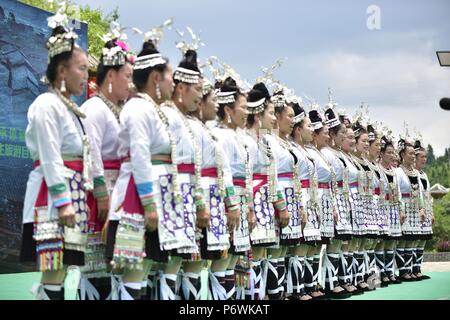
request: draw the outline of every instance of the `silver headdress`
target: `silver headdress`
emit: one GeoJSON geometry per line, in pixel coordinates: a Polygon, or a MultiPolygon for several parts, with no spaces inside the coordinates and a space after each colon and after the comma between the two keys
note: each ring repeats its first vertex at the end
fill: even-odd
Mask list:
{"type": "Polygon", "coordinates": [[[366,107],[364,102],[361,102],[361,104],[358,111],[355,114],[352,120],[353,125],[354,127],[357,123],[359,125],[354,131],[355,137],[358,138],[361,134],[361,130],[366,127],[366,120],[365,113],[367,111],[367,107],[366,107]],[[365,110],[364,108],[366,108],[366,111],[365,110]]]}
{"type": "MultiPolygon", "coordinates": [[[[306,118],[306,113],[307,112],[303,111],[301,113],[294,117],[294,121],[293,119],[294,124],[298,124],[299,123],[304,119],[306,118]]],[[[301,97],[294,96],[297,98],[295,98],[296,100],[293,99],[291,103],[298,103],[300,105],[302,104],[302,100],[301,97]]]]}
{"type": "Polygon", "coordinates": [[[339,126],[341,123],[338,116],[335,111],[335,108],[338,104],[333,100],[332,96],[332,92],[331,88],[328,88],[328,102],[325,106],[325,110],[324,114],[326,126],[330,129],[339,126]]]}
{"type": "Polygon", "coordinates": [[[129,39],[123,31],[127,28],[121,28],[119,23],[115,22],[112,22],[111,27],[111,31],[100,37],[106,43],[110,41],[115,40],[115,46],[111,48],[102,48],[102,61],[104,66],[119,66],[124,65],[127,61],[129,50],[129,46],[124,42],[129,39]]]}
{"type": "Polygon", "coordinates": [[[248,114],[258,114],[262,112],[263,112],[265,106],[266,98],[265,98],[260,99],[260,100],[252,102],[247,102],[247,106],[248,114]]]}
{"type": "Polygon", "coordinates": [[[59,7],[54,16],[52,16],[47,18],[48,23],[48,27],[53,29],[59,26],[63,27],[66,31],[64,33],[58,34],[49,38],[46,43],[46,46],[48,50],[48,62],[54,57],[65,52],[71,52],[74,46],[76,46],[76,40],[78,39],[78,35],[74,32],[72,27],[69,23],[69,19],[67,15],[67,9],[68,5],[66,1],[61,1],[57,3],[59,7]]]}
{"type": "MultiPolygon", "coordinates": [[[[192,84],[198,84],[200,81],[201,73],[197,71],[188,69],[181,67],[176,67],[174,74],[174,79],[185,83],[192,84]]],[[[206,45],[200,40],[199,36],[195,34],[190,27],[185,27],[191,36],[192,42],[190,43],[184,41],[180,41],[176,43],[176,47],[182,52],[183,56],[190,50],[194,51],[198,50],[200,46],[206,45]]],[[[184,32],[177,30],[177,33],[182,37],[184,36],[184,32]]]]}
{"type": "Polygon", "coordinates": [[[383,127],[381,123],[380,126],[382,126],[380,131],[381,131],[381,141],[380,139],[381,148],[384,149],[388,143],[394,144],[394,138],[392,132],[393,131],[386,126],[384,126],[383,127]]]}
{"type": "Polygon", "coordinates": [[[413,146],[413,142],[410,137],[409,132],[408,124],[405,120],[404,125],[405,132],[404,134],[400,134],[399,137],[397,152],[400,154],[404,149],[405,151],[406,146],[409,145],[413,146]]]}
{"type": "MultiPolygon", "coordinates": [[[[272,66],[268,68],[264,67],[261,68],[263,74],[256,79],[256,83],[264,83],[267,88],[272,87],[276,90],[277,89],[281,90],[281,82],[274,80],[273,74],[275,70],[281,66],[285,59],[278,59],[272,66]]],[[[262,99],[252,102],[247,102],[247,109],[249,114],[259,114],[264,110],[267,100],[266,98],[260,98],[262,99]]],[[[283,96],[275,98],[277,105],[285,104],[285,100],[283,96]]]]}
{"type": "MultiPolygon", "coordinates": [[[[250,86],[246,81],[241,79],[240,75],[229,65],[225,63],[221,62],[217,56],[211,56],[207,62],[209,69],[213,76],[216,82],[223,82],[229,77],[233,79],[241,92],[248,92],[250,86]]],[[[235,102],[235,97],[236,91],[224,91],[218,90],[217,95],[217,99],[219,104],[231,104],[235,102]]]]}
{"type": "Polygon", "coordinates": [[[414,133],[414,147],[416,154],[420,151],[421,148],[424,148],[423,138],[421,133],[419,133],[415,128],[414,133]]]}
{"type": "Polygon", "coordinates": [[[305,98],[308,100],[310,109],[308,115],[311,121],[311,124],[314,130],[318,130],[322,128],[324,126],[323,122],[323,118],[320,113],[319,110],[320,107],[316,100],[310,97],[305,95],[305,98]]]}
{"type": "MultiPolygon", "coordinates": [[[[149,31],[144,33],[144,32],[137,28],[131,28],[134,32],[144,36],[144,42],[151,40],[157,47],[160,42],[164,34],[164,30],[166,27],[169,31],[171,29],[173,22],[173,18],[167,20],[163,23],[153,28],[149,31]]],[[[134,66],[134,70],[147,69],[145,68],[153,67],[164,64],[167,62],[160,53],[151,54],[143,56],[136,58],[134,66]]]]}
{"type": "Polygon", "coordinates": [[[168,19],[160,25],[154,27],[148,31],[144,33],[144,32],[137,28],[132,28],[133,31],[138,34],[143,35],[144,35],[144,42],[150,40],[156,45],[154,46],[158,46],[164,34],[164,29],[166,28],[169,30],[171,30],[173,23],[173,19],[171,18],[169,19],[168,19]]]}
{"type": "Polygon", "coordinates": [[[274,79],[274,71],[282,66],[282,65],[286,59],[287,58],[283,58],[276,60],[274,64],[270,67],[269,68],[263,67],[261,69],[263,74],[259,77],[257,77],[256,82],[257,83],[262,82],[266,85],[268,89],[272,87],[274,91],[281,87],[282,86],[280,82],[274,79]]]}

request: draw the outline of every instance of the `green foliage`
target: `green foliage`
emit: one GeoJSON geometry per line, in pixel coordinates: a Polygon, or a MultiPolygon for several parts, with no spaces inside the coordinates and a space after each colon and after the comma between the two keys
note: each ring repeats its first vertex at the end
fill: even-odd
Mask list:
{"type": "MultiPolygon", "coordinates": [[[[111,12],[107,14],[103,13],[100,9],[93,9],[88,5],[80,6],[80,18],[82,22],[86,22],[88,25],[88,50],[90,54],[99,58],[104,44],[99,37],[105,34],[109,31],[110,25],[112,21],[117,21],[119,17],[118,8],[116,8],[111,12]]],[[[49,3],[45,0],[19,0],[22,2],[51,12],[55,12],[57,8],[55,4],[49,3]]],[[[67,12],[70,17],[74,18],[72,12],[67,12]]],[[[68,5],[76,5],[72,2],[68,1],[68,5]]]]}
{"type": "Polygon", "coordinates": [[[425,170],[428,176],[431,185],[438,183],[446,187],[450,187],[450,148],[446,148],[444,156],[439,157],[434,159],[434,155],[430,158],[430,150],[432,155],[433,149],[429,144],[428,148],[428,155],[427,153],[428,158],[427,163],[425,170]],[[430,162],[430,159],[433,159],[433,161],[430,162]]]}
{"type": "Polygon", "coordinates": [[[431,145],[429,144],[427,147],[427,165],[428,165],[432,164],[435,160],[434,150],[433,149],[431,145]]]}
{"type": "Polygon", "coordinates": [[[439,242],[446,241],[450,240],[450,192],[446,196],[441,199],[435,200],[434,204],[435,224],[433,227],[433,239],[427,242],[425,250],[430,251],[435,251],[436,247],[439,242]]]}

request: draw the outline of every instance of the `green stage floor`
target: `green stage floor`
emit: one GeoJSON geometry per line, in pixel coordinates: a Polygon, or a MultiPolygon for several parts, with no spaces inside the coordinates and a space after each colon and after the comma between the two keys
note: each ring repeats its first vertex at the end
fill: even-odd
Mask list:
{"type": "MultiPolygon", "coordinates": [[[[372,292],[359,296],[353,297],[347,300],[450,300],[450,272],[428,272],[427,274],[431,276],[430,280],[415,282],[404,283],[399,285],[393,285],[386,288],[379,288],[372,292]]],[[[0,300],[30,300],[34,299],[30,291],[32,284],[39,281],[40,277],[40,273],[22,273],[20,274],[14,274],[0,275],[0,300]]],[[[66,295],[66,299],[73,300],[76,298],[76,291],[78,276],[77,271],[70,271],[66,280],[65,285],[66,295]]],[[[206,288],[202,286],[202,297],[206,298],[206,288]]],[[[207,274],[203,272],[202,277],[206,278],[207,274]]]]}

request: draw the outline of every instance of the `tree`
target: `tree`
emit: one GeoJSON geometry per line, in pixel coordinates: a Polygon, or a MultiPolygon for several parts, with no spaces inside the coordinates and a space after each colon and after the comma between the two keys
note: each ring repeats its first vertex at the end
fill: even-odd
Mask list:
{"type": "Polygon", "coordinates": [[[437,246],[441,242],[450,240],[450,193],[441,199],[435,200],[434,205],[435,224],[433,227],[433,239],[426,242],[426,251],[435,251],[437,246]]]}
{"type": "Polygon", "coordinates": [[[428,165],[432,164],[435,160],[434,150],[433,149],[431,145],[429,144],[428,143],[427,150],[427,165],[428,165]]]}
{"type": "MultiPolygon", "coordinates": [[[[100,9],[93,9],[88,5],[80,6],[80,20],[88,24],[88,48],[89,54],[93,55],[99,58],[104,44],[99,37],[105,34],[109,31],[111,22],[118,20],[119,16],[117,7],[111,12],[107,14],[103,13],[100,9]]],[[[53,13],[57,11],[57,6],[44,0],[20,0],[21,2],[53,13]]],[[[75,5],[72,1],[68,0],[68,5],[75,5]]],[[[72,13],[68,12],[69,17],[74,18],[72,13]]]]}

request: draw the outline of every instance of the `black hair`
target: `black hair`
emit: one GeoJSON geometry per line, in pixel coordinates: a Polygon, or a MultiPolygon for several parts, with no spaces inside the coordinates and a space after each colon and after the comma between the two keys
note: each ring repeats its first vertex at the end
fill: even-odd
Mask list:
{"type": "Polygon", "coordinates": [[[330,128],[328,128],[330,133],[331,133],[335,136],[337,136],[338,132],[340,131],[342,127],[345,127],[342,123],[339,116],[337,116],[332,107],[331,107],[326,110],[325,111],[324,115],[327,123],[331,122],[333,124],[334,126],[330,128]],[[339,124],[338,125],[334,125],[335,120],[336,121],[339,120],[339,124]]]}
{"type": "MultiPolygon", "coordinates": [[[[266,109],[268,105],[267,101],[271,100],[270,99],[270,94],[265,84],[261,82],[256,84],[255,84],[252,89],[248,94],[247,101],[250,102],[255,102],[264,98],[266,99],[266,102],[264,102],[264,110],[266,109]]],[[[248,127],[252,127],[254,125],[255,121],[255,114],[249,114],[247,118],[247,123],[248,127]]]]}
{"type": "Polygon", "coordinates": [[[284,90],[279,90],[275,92],[274,93],[272,97],[273,101],[277,101],[278,100],[284,103],[281,105],[279,105],[275,104],[275,113],[277,114],[281,114],[286,110],[289,105],[285,102],[285,95],[283,91],[284,90]]]}
{"type": "Polygon", "coordinates": [[[419,152],[426,152],[426,150],[422,145],[420,140],[416,140],[414,143],[414,146],[413,146],[415,150],[417,156],[418,151],[419,152]]]}
{"type": "MultiPolygon", "coordinates": [[[[97,67],[96,78],[96,82],[99,87],[103,84],[107,74],[109,70],[113,70],[117,72],[125,65],[109,66],[104,66],[103,59],[101,59],[97,67]]],[[[114,48],[116,45],[116,41],[119,39],[114,39],[107,42],[106,43],[104,47],[108,49],[114,48]]],[[[130,62],[129,61],[127,57],[126,58],[126,63],[130,62]]]]}
{"type": "Polygon", "coordinates": [[[375,142],[378,138],[378,135],[374,127],[370,124],[367,127],[367,133],[372,134],[373,134],[375,138],[372,140],[369,139],[369,144],[372,145],[374,141],[375,142]]]}
{"type": "MultiPolygon", "coordinates": [[[[155,65],[154,67],[150,67],[143,69],[137,69],[133,71],[133,82],[136,87],[137,91],[143,91],[146,87],[149,76],[153,70],[162,74],[166,71],[168,64],[169,60],[164,57],[165,62],[167,63],[155,65]]],[[[152,40],[147,40],[149,41],[144,42],[143,47],[141,51],[138,55],[138,57],[154,54],[158,54],[159,52],[156,47],[152,40]]]]}
{"type": "Polygon", "coordinates": [[[386,152],[386,151],[389,146],[395,149],[393,142],[389,139],[387,137],[383,136],[382,138],[381,136],[381,151],[382,153],[386,152]]]}
{"type": "Polygon", "coordinates": [[[294,116],[297,116],[301,114],[302,112],[305,113],[305,118],[304,118],[299,122],[295,124],[294,123],[293,129],[291,133],[291,137],[294,138],[295,138],[295,130],[299,127],[303,127],[305,121],[306,115],[306,113],[304,109],[297,103],[293,103],[289,105],[291,105],[294,111],[294,116]]]}
{"type": "Polygon", "coordinates": [[[367,129],[365,127],[361,125],[359,121],[357,121],[353,124],[352,128],[354,132],[358,131],[358,136],[354,135],[357,143],[362,134],[367,134],[367,129]]]}
{"type": "MultiPolygon", "coordinates": [[[[67,63],[72,57],[75,49],[83,51],[82,49],[75,47],[74,39],[70,39],[71,43],[71,50],[58,54],[51,58],[46,71],[46,77],[50,83],[50,84],[54,84],[57,78],[58,70],[59,65],[62,64],[67,63]]],[[[56,36],[63,34],[67,32],[64,27],[58,26],[52,30],[51,37],[56,36]]]]}
{"type": "Polygon", "coordinates": [[[321,122],[322,124],[322,126],[318,129],[314,129],[314,132],[316,135],[321,133],[324,129],[325,125],[323,122],[323,118],[315,108],[308,113],[309,118],[311,119],[312,123],[317,123],[321,122]]]}
{"type": "MultiPolygon", "coordinates": [[[[200,73],[200,69],[198,68],[197,57],[197,52],[193,50],[187,50],[182,60],[179,64],[178,67],[183,68],[190,70],[195,71],[200,73]]],[[[174,78],[175,88],[179,83],[183,82],[174,78]]]]}
{"type": "Polygon", "coordinates": [[[217,114],[218,118],[223,121],[225,118],[225,106],[227,106],[232,109],[234,109],[236,101],[238,100],[239,96],[243,95],[236,83],[234,79],[230,77],[227,77],[224,81],[220,82],[216,82],[215,87],[221,91],[222,92],[231,92],[235,91],[236,93],[232,96],[234,96],[235,102],[233,103],[223,104],[219,104],[219,106],[217,114]]]}

